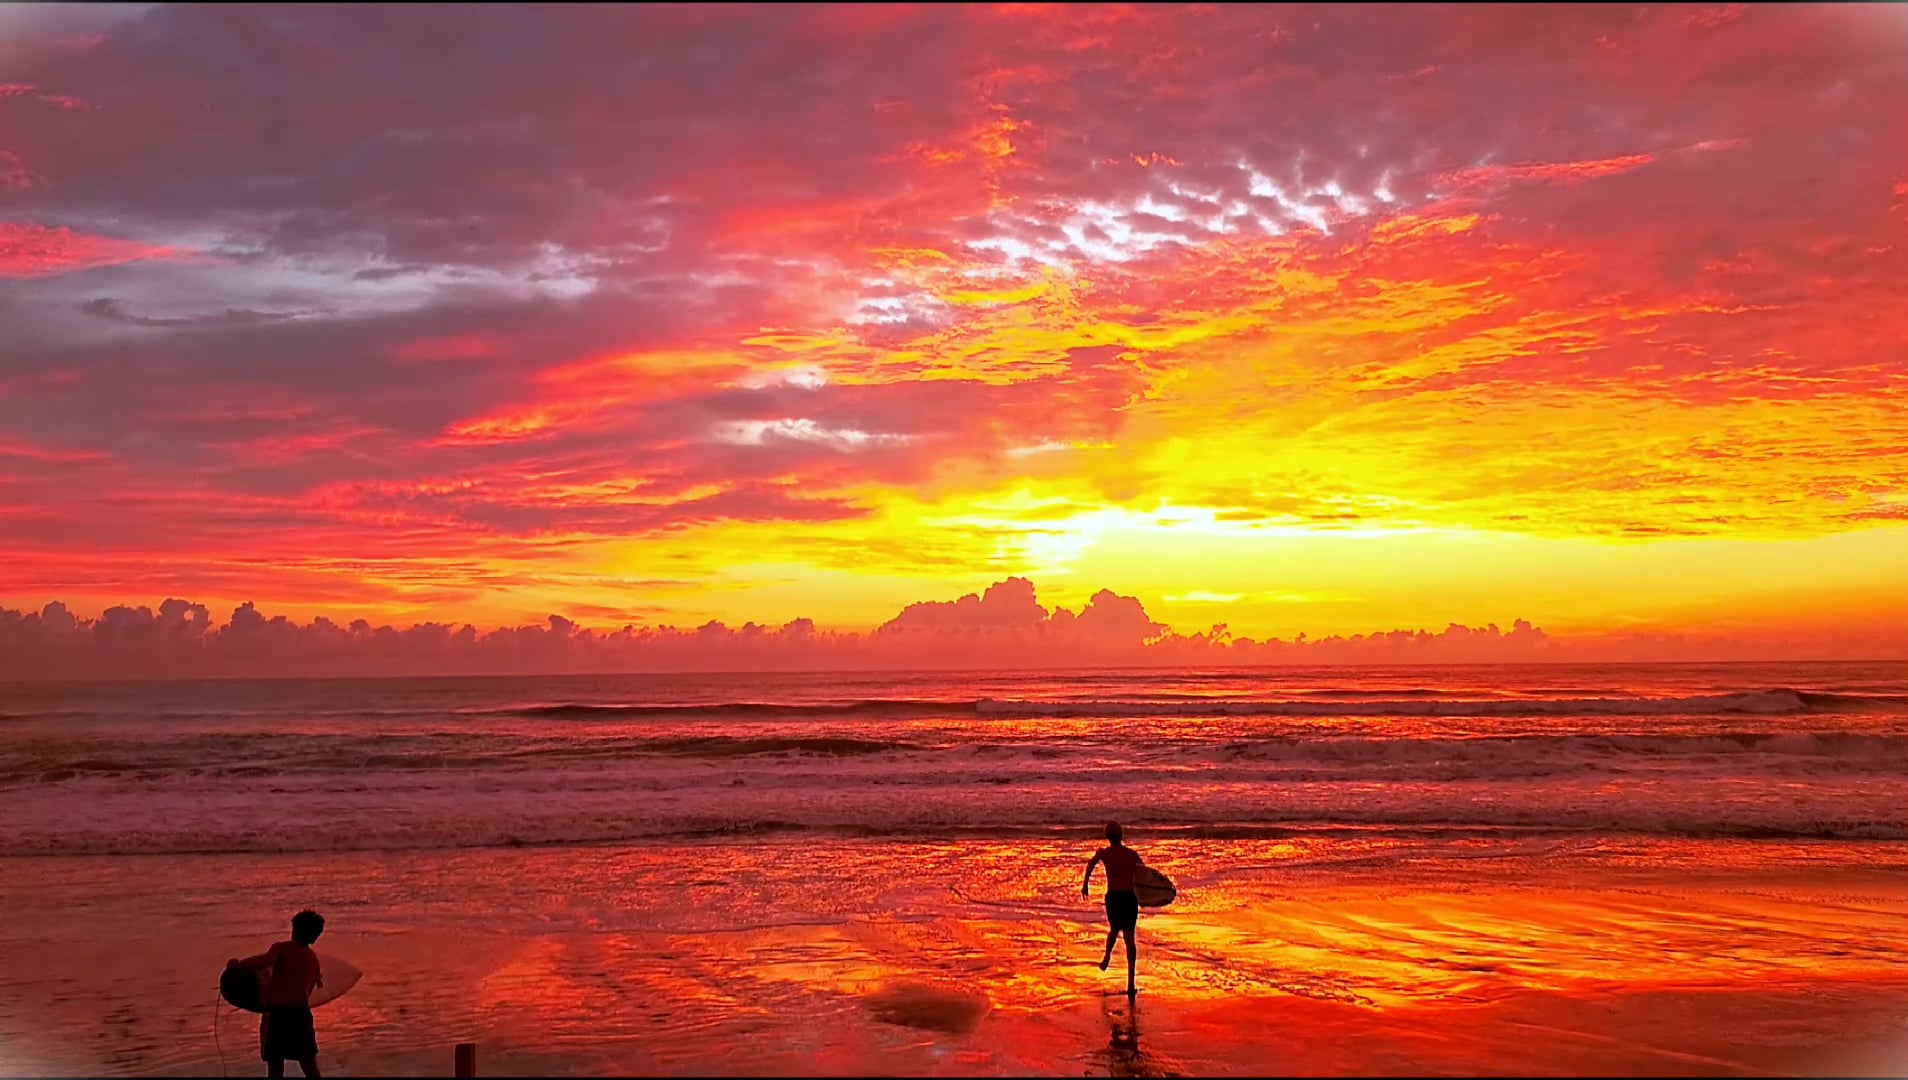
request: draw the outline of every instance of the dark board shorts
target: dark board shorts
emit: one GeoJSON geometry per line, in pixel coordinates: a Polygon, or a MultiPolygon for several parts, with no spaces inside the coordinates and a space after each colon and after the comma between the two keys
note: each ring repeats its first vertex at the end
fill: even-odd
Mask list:
{"type": "Polygon", "coordinates": [[[309,1007],[269,1008],[261,1019],[260,1035],[262,1060],[269,1062],[291,1060],[300,1062],[316,1059],[317,1051],[312,1013],[309,1007]]]}
{"type": "Polygon", "coordinates": [[[1135,928],[1139,906],[1137,896],[1133,891],[1107,891],[1105,898],[1105,908],[1110,928],[1117,930],[1130,930],[1135,928]]]}

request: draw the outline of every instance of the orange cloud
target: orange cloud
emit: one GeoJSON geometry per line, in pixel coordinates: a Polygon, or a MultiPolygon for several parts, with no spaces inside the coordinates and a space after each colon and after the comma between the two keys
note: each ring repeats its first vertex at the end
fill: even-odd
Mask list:
{"type": "Polygon", "coordinates": [[[1458,189],[1509,181],[1543,182],[1548,181],[1573,183],[1596,178],[1616,175],[1648,165],[1654,159],[1650,153],[1640,153],[1589,161],[1530,163],[1511,165],[1486,165],[1449,174],[1443,179],[1458,189]]]}

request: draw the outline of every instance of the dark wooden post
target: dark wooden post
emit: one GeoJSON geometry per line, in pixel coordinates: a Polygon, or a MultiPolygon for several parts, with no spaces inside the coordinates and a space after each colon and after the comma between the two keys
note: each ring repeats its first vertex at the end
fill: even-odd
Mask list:
{"type": "Polygon", "coordinates": [[[476,1043],[460,1043],[455,1045],[454,1054],[454,1076],[460,1080],[476,1077],[476,1043]]]}

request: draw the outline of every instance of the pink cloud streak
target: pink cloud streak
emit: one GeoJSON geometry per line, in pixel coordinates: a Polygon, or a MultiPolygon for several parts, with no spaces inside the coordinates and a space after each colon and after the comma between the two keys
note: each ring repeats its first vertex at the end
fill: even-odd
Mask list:
{"type": "MultiPolygon", "coordinates": [[[[181,253],[174,249],[77,231],[67,227],[50,227],[26,223],[0,222],[0,278],[24,278],[48,276],[144,260],[177,258],[181,253]]],[[[0,167],[10,176],[25,177],[24,166],[8,166],[9,161],[17,163],[18,159],[10,155],[0,159],[0,167]]]]}

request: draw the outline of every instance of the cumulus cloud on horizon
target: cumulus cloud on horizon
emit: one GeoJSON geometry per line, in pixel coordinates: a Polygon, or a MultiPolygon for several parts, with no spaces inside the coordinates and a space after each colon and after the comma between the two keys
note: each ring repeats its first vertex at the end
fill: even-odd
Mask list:
{"type": "MultiPolygon", "coordinates": [[[[402,629],[361,619],[342,624],[321,616],[305,624],[242,603],[220,624],[205,605],[171,597],[157,607],[114,606],[95,619],[79,618],[57,600],[32,613],[0,608],[0,679],[571,674],[716,671],[1025,668],[1096,666],[1570,662],[1779,658],[1783,649],[1744,653],[1744,642],[1649,634],[1557,638],[1519,618],[1506,631],[1495,624],[1289,639],[1236,637],[1222,624],[1196,634],[1181,634],[1150,618],[1140,600],[1101,589],[1079,611],[1039,605],[1033,582],[1015,576],[955,600],[916,602],[869,632],[825,630],[806,617],[775,626],[710,622],[691,628],[658,625],[597,629],[553,613],[543,623],[481,630],[469,624],[421,622],[402,629]]],[[[1791,643],[1789,659],[1837,656],[1791,643]]]]}

